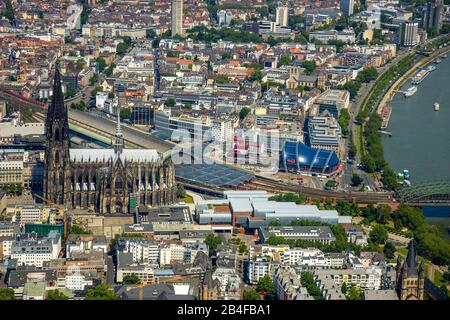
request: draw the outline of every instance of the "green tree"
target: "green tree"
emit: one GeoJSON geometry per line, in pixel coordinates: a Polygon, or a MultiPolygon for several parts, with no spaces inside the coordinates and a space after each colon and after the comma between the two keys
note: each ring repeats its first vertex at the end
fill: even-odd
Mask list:
{"type": "Polygon", "coordinates": [[[126,42],[124,38],[124,42],[119,43],[116,48],[116,53],[120,55],[126,53],[129,48],[131,44],[131,42],[129,43],[126,42]]]}
{"type": "Polygon", "coordinates": [[[360,288],[356,286],[352,285],[348,291],[347,295],[347,299],[350,300],[362,300],[362,293],[360,288]]]}
{"type": "Polygon", "coordinates": [[[116,66],[113,62],[109,67],[105,69],[104,74],[109,77],[110,76],[112,75],[113,71],[116,66]]]}
{"type": "Polygon", "coordinates": [[[214,81],[217,84],[228,84],[230,81],[228,77],[224,76],[219,76],[215,78],[214,81]]]}
{"type": "Polygon", "coordinates": [[[344,282],[341,286],[341,292],[344,294],[346,294],[348,290],[346,283],[344,282]]]}
{"type": "Polygon", "coordinates": [[[421,226],[425,224],[425,219],[422,211],[418,208],[402,204],[398,208],[395,212],[394,216],[394,220],[399,222],[401,226],[405,227],[411,230],[415,230],[421,226]]]}
{"type": "Polygon", "coordinates": [[[102,283],[98,285],[94,288],[92,288],[88,290],[86,295],[85,300],[117,300],[118,298],[116,294],[110,289],[109,288],[107,284],[102,283]]]}
{"type": "Polygon", "coordinates": [[[5,9],[4,11],[0,13],[0,17],[1,16],[3,15],[6,19],[8,19],[11,24],[14,22],[15,18],[15,14],[14,9],[12,5],[11,0],[5,0],[4,3],[5,9]]]}
{"type": "Polygon", "coordinates": [[[164,103],[164,104],[166,107],[170,107],[170,108],[175,106],[176,102],[175,99],[171,98],[167,99],[164,103]]]}
{"type": "Polygon", "coordinates": [[[14,290],[10,288],[0,288],[0,300],[15,300],[14,290]]]}
{"type": "Polygon", "coordinates": [[[121,119],[130,119],[132,114],[132,112],[130,108],[121,108],[120,111],[120,115],[121,119]]]}
{"type": "Polygon", "coordinates": [[[362,82],[368,83],[369,82],[376,79],[378,75],[378,73],[375,67],[368,67],[370,68],[366,68],[359,72],[357,76],[357,81],[362,82]]]}
{"type": "Polygon", "coordinates": [[[64,293],[57,289],[53,290],[49,290],[47,293],[46,301],[47,300],[69,300],[69,297],[64,294],[64,293]]]}
{"type": "Polygon", "coordinates": [[[243,300],[260,300],[261,297],[259,293],[255,290],[244,290],[243,295],[243,300]]]}
{"type": "Polygon", "coordinates": [[[222,59],[222,60],[226,60],[231,59],[231,54],[230,52],[226,52],[221,55],[222,59]]]}
{"type": "Polygon", "coordinates": [[[302,63],[302,67],[305,68],[305,74],[309,75],[310,74],[315,70],[316,66],[316,64],[314,60],[304,60],[302,63]]]}
{"type": "Polygon", "coordinates": [[[72,225],[71,228],[70,233],[75,234],[92,234],[92,231],[88,230],[86,230],[77,225],[72,225]]]}
{"type": "Polygon", "coordinates": [[[324,300],[323,296],[322,296],[320,288],[315,283],[313,275],[309,272],[306,272],[301,274],[301,282],[302,286],[306,288],[309,294],[316,300],[324,300]]]}
{"type": "Polygon", "coordinates": [[[272,278],[268,275],[265,276],[261,278],[260,278],[256,287],[256,291],[259,292],[266,292],[270,295],[275,295],[275,289],[274,284],[272,278]]]}
{"type": "Polygon", "coordinates": [[[349,131],[350,114],[346,108],[342,109],[341,108],[340,114],[338,120],[343,135],[346,136],[348,135],[349,131]]]}
{"type": "Polygon", "coordinates": [[[155,31],[151,29],[147,29],[146,32],[146,38],[148,39],[152,39],[156,37],[156,35],[155,31]]]}
{"type": "Polygon", "coordinates": [[[293,61],[291,57],[286,55],[287,56],[281,56],[279,62],[278,61],[278,66],[280,67],[284,65],[291,66],[293,65],[293,61]]]}
{"type": "Polygon", "coordinates": [[[388,259],[392,259],[396,256],[395,255],[396,248],[392,242],[388,241],[387,241],[383,249],[383,252],[388,259]]]}
{"type": "Polygon", "coordinates": [[[79,59],[77,62],[76,66],[76,70],[79,72],[83,70],[85,65],[86,65],[86,63],[84,59],[79,59]]]}
{"type": "Polygon", "coordinates": [[[96,72],[90,79],[89,81],[91,86],[92,86],[98,81],[99,77],[99,76],[96,72]]]}
{"type": "Polygon", "coordinates": [[[346,43],[341,40],[329,40],[328,43],[330,45],[334,45],[336,48],[336,52],[338,52],[338,53],[342,51],[342,49],[346,43]]]}
{"type": "Polygon", "coordinates": [[[325,185],[325,188],[330,189],[335,189],[337,186],[337,184],[335,180],[330,179],[330,180],[327,181],[325,185]]]}
{"type": "Polygon", "coordinates": [[[379,225],[375,225],[372,229],[369,234],[370,241],[376,244],[384,244],[388,238],[388,233],[386,229],[383,226],[379,225]]]}
{"type": "Polygon", "coordinates": [[[385,224],[387,223],[389,218],[390,218],[391,212],[391,210],[389,206],[384,204],[380,204],[377,208],[377,214],[376,221],[381,224],[385,224]]]}
{"type": "Polygon", "coordinates": [[[246,247],[245,243],[241,242],[239,245],[238,249],[240,254],[242,254],[246,252],[247,250],[247,245],[246,247]]]}
{"type": "Polygon", "coordinates": [[[86,107],[86,105],[84,101],[85,100],[81,100],[79,104],[77,104],[77,110],[84,111],[85,111],[86,107]]]}
{"type": "Polygon", "coordinates": [[[91,92],[91,97],[95,97],[97,93],[103,91],[103,87],[101,85],[97,85],[91,92]]]}
{"type": "Polygon", "coordinates": [[[269,200],[273,201],[282,202],[294,202],[297,204],[301,204],[305,202],[306,201],[306,197],[304,194],[300,193],[296,194],[292,193],[288,193],[286,194],[281,194],[275,195],[270,197],[269,200]]]}
{"type": "Polygon", "coordinates": [[[183,185],[179,184],[177,186],[177,198],[181,199],[185,198],[187,194],[186,195],[186,191],[183,185]]]}
{"type": "Polygon", "coordinates": [[[103,71],[107,66],[105,59],[101,57],[98,57],[94,60],[98,63],[99,71],[99,72],[103,72],[103,71]]]}
{"type": "Polygon", "coordinates": [[[216,236],[215,237],[213,233],[209,234],[208,235],[205,239],[205,244],[208,245],[210,253],[213,251],[215,251],[218,245],[222,243],[220,237],[216,236]]]}
{"type": "Polygon", "coordinates": [[[242,120],[250,113],[251,109],[247,107],[243,107],[240,111],[239,114],[239,118],[242,120]]]}
{"type": "Polygon", "coordinates": [[[71,87],[67,88],[67,89],[65,93],[65,99],[67,99],[76,95],[77,92],[75,88],[71,87]]]}
{"type": "Polygon", "coordinates": [[[352,99],[357,96],[359,90],[361,86],[360,82],[358,81],[352,81],[352,80],[348,82],[343,86],[342,85],[342,89],[349,91],[350,95],[351,100],[352,99]]]}
{"type": "Polygon", "coordinates": [[[135,274],[131,274],[133,275],[128,275],[123,278],[123,284],[140,284],[141,282],[140,278],[135,274]]]}
{"type": "Polygon", "coordinates": [[[362,179],[358,174],[354,173],[352,176],[352,182],[353,186],[357,187],[357,186],[361,185],[362,181],[362,179]]]}

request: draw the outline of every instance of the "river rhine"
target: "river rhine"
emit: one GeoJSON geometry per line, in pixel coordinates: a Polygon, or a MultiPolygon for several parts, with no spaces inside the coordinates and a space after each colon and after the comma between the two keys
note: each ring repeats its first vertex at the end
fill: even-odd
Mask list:
{"type": "MultiPolygon", "coordinates": [[[[448,59],[443,59],[441,63],[434,65],[438,68],[419,84],[416,94],[406,99],[403,94],[397,93],[389,104],[393,109],[387,130],[392,133],[392,137],[383,136],[385,158],[394,171],[399,172],[407,168],[410,172],[410,179],[412,184],[442,180],[450,180],[450,53],[448,59]],[[440,111],[434,111],[433,105],[435,101],[440,103],[440,111]]],[[[443,233],[448,237],[447,228],[450,224],[450,207],[443,207],[436,210],[425,210],[425,215],[429,217],[429,222],[439,226],[443,233]]],[[[401,88],[402,92],[411,86],[409,79],[401,88]]]]}

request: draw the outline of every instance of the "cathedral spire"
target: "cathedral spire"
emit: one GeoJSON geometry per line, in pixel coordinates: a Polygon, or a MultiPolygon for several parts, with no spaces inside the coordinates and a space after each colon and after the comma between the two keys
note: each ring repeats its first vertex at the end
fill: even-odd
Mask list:
{"type": "Polygon", "coordinates": [[[114,149],[116,154],[118,155],[122,153],[123,149],[123,135],[121,130],[120,113],[120,108],[118,108],[117,121],[116,131],[115,136],[115,140],[114,149]]]}
{"type": "Polygon", "coordinates": [[[57,62],[55,66],[55,70],[53,82],[52,98],[51,102],[48,107],[47,122],[52,122],[56,120],[63,122],[67,122],[67,111],[64,105],[64,96],[62,91],[61,80],[61,76],[59,68],[59,62],[57,62]]]}

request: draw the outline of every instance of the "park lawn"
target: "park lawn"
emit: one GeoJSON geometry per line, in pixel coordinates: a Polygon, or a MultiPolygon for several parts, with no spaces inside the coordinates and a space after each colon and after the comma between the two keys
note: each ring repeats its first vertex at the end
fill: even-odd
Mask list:
{"type": "Polygon", "coordinates": [[[186,203],[188,203],[193,204],[194,202],[192,197],[187,195],[188,196],[184,197],[183,201],[186,203]]]}

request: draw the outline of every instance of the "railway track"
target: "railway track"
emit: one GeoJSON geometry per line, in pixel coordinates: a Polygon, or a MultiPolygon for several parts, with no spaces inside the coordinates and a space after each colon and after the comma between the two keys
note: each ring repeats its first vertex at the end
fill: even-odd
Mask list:
{"type": "Polygon", "coordinates": [[[248,186],[274,193],[279,193],[300,192],[309,197],[318,198],[332,198],[348,200],[359,202],[395,203],[392,193],[381,193],[343,192],[310,188],[301,186],[287,185],[279,181],[264,177],[258,176],[245,185],[249,185],[248,186]]]}

